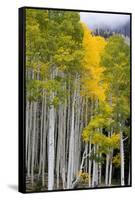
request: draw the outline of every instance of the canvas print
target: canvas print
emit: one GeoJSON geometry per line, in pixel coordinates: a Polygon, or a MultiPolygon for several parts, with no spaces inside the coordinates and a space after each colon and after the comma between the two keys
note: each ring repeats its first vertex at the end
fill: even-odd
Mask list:
{"type": "Polygon", "coordinates": [[[25,63],[24,67],[25,85],[25,106],[24,155],[24,160],[25,192],[35,192],[59,190],[66,190],[114,187],[127,186],[131,186],[131,113],[130,109],[131,99],[131,57],[130,53],[131,49],[131,14],[125,13],[112,13],[54,9],[24,8],[25,48],[25,63]]]}

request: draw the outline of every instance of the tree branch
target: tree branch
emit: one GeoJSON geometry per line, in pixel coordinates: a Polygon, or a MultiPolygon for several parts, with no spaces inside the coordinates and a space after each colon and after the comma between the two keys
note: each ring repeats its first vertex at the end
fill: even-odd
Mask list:
{"type": "Polygon", "coordinates": [[[127,137],[123,139],[123,142],[129,138],[127,137]]]}
{"type": "Polygon", "coordinates": [[[84,154],[86,154],[86,150],[84,151],[81,164],[80,167],[79,174],[75,181],[72,183],[72,188],[74,188],[79,181],[81,177],[81,173],[83,168],[84,162],[85,159],[91,155],[91,154],[93,150],[92,148],[91,152],[91,153],[90,153],[86,155],[84,154]]]}

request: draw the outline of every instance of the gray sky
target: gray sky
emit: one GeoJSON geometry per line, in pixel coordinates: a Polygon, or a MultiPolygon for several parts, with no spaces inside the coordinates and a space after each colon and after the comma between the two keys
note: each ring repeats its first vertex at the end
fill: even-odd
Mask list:
{"type": "Polygon", "coordinates": [[[110,14],[98,13],[94,13],[82,12],[80,13],[81,21],[85,22],[92,30],[95,27],[105,26],[113,28],[116,28],[118,26],[123,25],[128,21],[130,20],[130,15],[118,14],[110,14]]]}

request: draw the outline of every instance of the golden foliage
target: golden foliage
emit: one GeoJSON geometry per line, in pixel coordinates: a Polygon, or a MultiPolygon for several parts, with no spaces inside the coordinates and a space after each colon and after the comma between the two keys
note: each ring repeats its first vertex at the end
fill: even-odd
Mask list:
{"type": "Polygon", "coordinates": [[[90,133],[88,129],[86,127],[83,131],[82,136],[83,141],[87,142],[88,140],[89,142],[90,133]]]}
{"type": "Polygon", "coordinates": [[[80,171],[79,174],[79,175],[81,178],[80,182],[81,181],[83,183],[87,183],[89,179],[89,174],[85,172],[80,171]]]}
{"type": "Polygon", "coordinates": [[[107,87],[107,83],[104,83],[102,79],[103,74],[104,70],[103,66],[100,66],[100,61],[101,55],[103,51],[106,44],[106,42],[104,38],[99,36],[94,36],[87,26],[83,24],[84,34],[83,43],[84,53],[85,51],[83,63],[86,73],[84,77],[82,79],[83,86],[81,95],[91,96],[97,98],[102,101],[106,100],[105,99],[105,92],[107,87]]]}
{"type": "Polygon", "coordinates": [[[114,156],[112,161],[114,165],[116,168],[120,167],[120,161],[121,163],[120,154],[116,154],[118,155],[114,156]]]}

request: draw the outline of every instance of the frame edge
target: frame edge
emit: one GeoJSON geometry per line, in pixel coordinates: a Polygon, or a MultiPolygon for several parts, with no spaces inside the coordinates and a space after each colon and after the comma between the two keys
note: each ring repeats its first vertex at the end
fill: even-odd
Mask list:
{"type": "Polygon", "coordinates": [[[18,76],[19,80],[18,81],[19,85],[18,90],[19,88],[18,94],[19,94],[18,98],[19,104],[19,128],[18,132],[19,144],[18,148],[19,150],[19,159],[18,157],[19,164],[18,169],[19,173],[18,180],[18,191],[22,193],[26,193],[25,174],[25,119],[24,121],[25,117],[25,80],[25,8],[20,8],[18,9],[19,13],[19,67],[18,72],[19,72],[18,76]]]}

